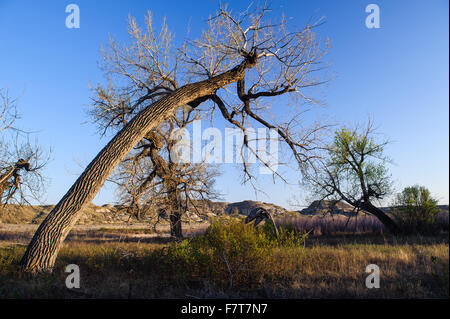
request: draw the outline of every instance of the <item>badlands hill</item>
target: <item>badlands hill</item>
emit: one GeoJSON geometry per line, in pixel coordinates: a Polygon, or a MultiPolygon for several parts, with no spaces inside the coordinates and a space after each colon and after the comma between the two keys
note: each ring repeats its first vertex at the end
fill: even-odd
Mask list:
{"type": "MultiPolygon", "coordinates": [[[[282,207],[271,203],[247,200],[233,203],[225,202],[216,202],[208,200],[204,200],[195,202],[195,206],[184,216],[185,221],[197,223],[206,222],[211,218],[222,214],[247,216],[251,210],[257,207],[261,207],[267,210],[275,217],[280,217],[289,212],[289,211],[282,207]]],[[[123,207],[108,204],[101,206],[89,204],[85,209],[77,224],[81,225],[104,224],[119,224],[134,223],[137,221],[129,215],[123,207]]],[[[0,223],[17,224],[40,224],[50,211],[53,209],[54,205],[39,205],[33,206],[23,205],[23,206],[11,204],[4,207],[0,207],[0,223]]],[[[306,208],[300,211],[294,212],[290,212],[290,215],[295,214],[306,216],[326,215],[331,213],[339,215],[350,216],[354,215],[353,207],[345,203],[324,200],[320,201],[315,201],[306,208]]],[[[144,216],[141,222],[155,221],[155,213],[151,213],[144,216]]],[[[440,205],[441,212],[449,213],[449,205],[440,205]]],[[[161,223],[168,222],[168,217],[161,213],[160,218],[161,223]]],[[[386,206],[383,210],[389,212],[390,208],[386,206]]]]}
{"type": "Polygon", "coordinates": [[[317,200],[313,202],[307,207],[299,212],[303,215],[315,215],[320,214],[324,215],[329,214],[336,214],[348,216],[352,216],[356,213],[353,206],[341,201],[336,202],[329,200],[317,200]]]}
{"type": "MultiPolygon", "coordinates": [[[[308,207],[298,212],[303,215],[326,215],[333,214],[348,216],[354,216],[356,213],[355,209],[350,205],[342,201],[322,200],[317,200],[312,202],[308,207]]],[[[449,205],[438,205],[438,207],[442,213],[449,213],[449,205]]],[[[391,211],[393,207],[381,207],[380,209],[387,213],[391,211]]],[[[363,215],[366,212],[362,211],[363,215]]]]}
{"type": "MultiPolygon", "coordinates": [[[[208,220],[209,218],[223,214],[236,214],[244,216],[248,215],[251,209],[258,207],[262,207],[268,210],[275,216],[285,213],[286,209],[275,204],[249,200],[233,203],[204,200],[195,202],[195,206],[186,214],[185,219],[194,222],[203,222],[208,220]]],[[[81,225],[98,224],[118,224],[132,222],[136,222],[126,211],[124,207],[107,204],[102,206],[98,206],[90,203],[85,209],[77,224],[81,225]]],[[[54,205],[37,205],[35,206],[11,204],[0,208],[0,223],[25,224],[40,224],[50,211],[53,209],[54,205]]],[[[142,222],[154,220],[156,214],[149,214],[149,216],[144,215],[142,222]]],[[[167,221],[168,217],[161,213],[160,217],[162,222],[167,221]]]]}

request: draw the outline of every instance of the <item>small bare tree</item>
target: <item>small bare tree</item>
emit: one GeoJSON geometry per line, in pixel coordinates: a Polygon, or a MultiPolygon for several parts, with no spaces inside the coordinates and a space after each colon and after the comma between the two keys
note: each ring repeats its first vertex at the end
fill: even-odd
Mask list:
{"type": "Polygon", "coordinates": [[[213,199],[219,197],[214,188],[214,178],[218,175],[218,171],[211,165],[204,163],[191,163],[178,160],[177,146],[179,134],[191,123],[199,118],[200,114],[192,108],[186,109],[182,108],[177,114],[166,121],[156,129],[148,133],[132,152],[121,162],[110,180],[119,186],[119,190],[121,194],[121,203],[127,206],[127,212],[139,220],[142,212],[149,208],[156,212],[156,219],[154,228],[159,220],[160,208],[169,216],[171,235],[177,238],[182,238],[182,229],[181,218],[183,214],[192,208],[198,213],[202,214],[197,208],[197,200],[202,199],[213,199]]]}
{"type": "MultiPolygon", "coordinates": [[[[154,29],[151,14],[148,14],[145,29],[140,29],[131,17],[129,31],[131,41],[130,45],[122,45],[111,39],[109,50],[104,50],[102,67],[108,78],[108,85],[97,87],[98,96],[108,103],[122,109],[121,113],[104,113],[111,123],[115,123],[125,117],[129,119],[126,124],[88,166],[72,187],[42,223],[30,243],[22,261],[25,270],[33,272],[51,270],[62,242],[78,218],[83,207],[90,202],[115,168],[144,137],[175,113],[179,107],[197,108],[201,104],[211,111],[219,110],[219,114],[227,121],[244,132],[243,148],[247,149],[263,162],[270,166],[249,144],[246,126],[251,122],[276,131],[279,137],[289,148],[300,167],[310,159],[321,125],[315,125],[309,129],[299,129],[301,110],[295,107],[287,108],[277,105],[276,118],[270,120],[270,104],[283,95],[298,96],[302,101],[311,102],[310,88],[324,82],[317,72],[323,68],[322,59],[327,47],[322,47],[313,30],[322,22],[310,23],[300,30],[289,28],[284,17],[274,20],[269,18],[271,11],[267,6],[252,11],[250,7],[244,12],[235,15],[226,7],[220,6],[215,15],[208,20],[208,26],[197,40],[187,39],[182,47],[176,47],[164,20],[159,32],[154,29]],[[290,115],[283,119],[282,113],[290,115]]],[[[244,159],[244,173],[251,178],[251,174],[244,159]]],[[[288,102],[283,98],[282,105],[288,102]]]]}
{"type": "Polygon", "coordinates": [[[19,116],[17,110],[17,99],[12,99],[6,90],[0,90],[0,176],[0,203],[4,206],[9,203],[16,203],[20,204],[27,203],[29,198],[37,200],[40,198],[44,189],[45,180],[41,174],[42,169],[46,165],[48,158],[44,153],[37,143],[31,144],[27,135],[24,141],[25,132],[17,129],[14,125],[19,116]]]}

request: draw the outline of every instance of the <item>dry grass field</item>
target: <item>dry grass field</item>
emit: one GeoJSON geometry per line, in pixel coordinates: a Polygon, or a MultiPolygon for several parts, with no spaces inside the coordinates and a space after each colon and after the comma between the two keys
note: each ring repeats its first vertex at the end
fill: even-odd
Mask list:
{"type": "MultiPolygon", "coordinates": [[[[173,242],[167,235],[167,230],[162,226],[156,233],[144,224],[125,225],[77,225],[67,239],[58,257],[54,273],[31,278],[23,275],[17,265],[37,225],[31,224],[0,224],[0,298],[448,298],[449,240],[447,230],[430,237],[412,236],[393,237],[382,232],[372,232],[360,230],[340,231],[325,225],[320,228],[316,220],[314,230],[305,241],[301,241],[301,232],[294,229],[307,222],[302,218],[298,220],[288,218],[279,221],[282,230],[284,224],[288,235],[282,241],[276,242],[265,234],[263,230],[255,231],[251,225],[243,225],[241,219],[219,224],[204,236],[208,224],[184,225],[188,239],[181,242],[173,242]],[[81,288],[68,290],[65,285],[65,266],[69,264],[79,264],[81,275],[81,288]],[[371,263],[380,267],[380,288],[369,289],[365,287],[366,267],[371,263]]],[[[331,220],[321,220],[330,225],[331,220]]]]}

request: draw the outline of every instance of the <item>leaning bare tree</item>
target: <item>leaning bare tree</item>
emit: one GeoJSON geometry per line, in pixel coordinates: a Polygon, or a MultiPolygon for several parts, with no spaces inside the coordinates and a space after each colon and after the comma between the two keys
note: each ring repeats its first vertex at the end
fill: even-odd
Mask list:
{"type": "MultiPolygon", "coordinates": [[[[176,48],[167,27],[164,22],[159,33],[154,30],[150,13],[144,31],[139,28],[134,19],[130,19],[130,29],[131,45],[122,46],[112,40],[104,59],[110,82],[104,90],[110,92],[111,102],[123,106],[125,115],[128,103],[140,110],[113,138],[99,153],[42,223],[33,237],[20,263],[27,272],[51,271],[62,243],[77,220],[83,207],[91,201],[117,165],[142,139],[182,106],[195,108],[203,104],[211,109],[218,110],[225,120],[246,133],[246,126],[251,120],[278,133],[280,139],[288,146],[299,165],[308,160],[310,151],[314,144],[317,126],[308,131],[294,129],[300,124],[295,107],[281,110],[282,106],[276,108],[276,114],[291,112],[291,119],[284,119],[279,115],[279,122],[269,120],[269,105],[278,97],[287,94],[298,96],[306,101],[311,101],[308,89],[323,82],[314,74],[322,68],[321,61],[326,48],[322,48],[313,30],[318,24],[308,24],[301,30],[290,29],[283,18],[274,21],[269,18],[271,11],[266,7],[252,12],[248,10],[240,14],[234,14],[225,7],[220,7],[216,15],[208,19],[208,26],[197,40],[186,40],[182,47],[176,48]]],[[[250,147],[245,133],[243,147],[250,147]]],[[[283,105],[289,101],[282,99],[283,105]]]]}
{"type": "Polygon", "coordinates": [[[6,90],[0,90],[0,203],[4,206],[9,203],[16,203],[20,204],[27,203],[29,198],[38,199],[42,193],[44,186],[44,179],[41,173],[42,169],[46,164],[48,159],[40,147],[35,143],[30,143],[28,134],[22,130],[18,129],[15,125],[18,118],[17,105],[17,99],[11,98],[6,90]]]}

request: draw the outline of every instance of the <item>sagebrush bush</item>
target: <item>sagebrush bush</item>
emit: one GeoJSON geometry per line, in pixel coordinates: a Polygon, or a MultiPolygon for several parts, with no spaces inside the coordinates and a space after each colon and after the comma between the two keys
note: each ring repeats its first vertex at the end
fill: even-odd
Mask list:
{"type": "Polygon", "coordinates": [[[279,247],[301,247],[306,237],[280,227],[278,238],[274,233],[269,223],[266,223],[262,230],[256,229],[251,225],[246,225],[241,220],[226,218],[217,218],[211,225],[203,236],[187,239],[180,243],[174,243],[167,249],[167,257],[168,267],[177,274],[178,279],[191,281],[193,280],[202,281],[206,280],[222,287],[251,287],[259,283],[265,278],[270,278],[277,270],[277,261],[274,254],[279,247]]]}

